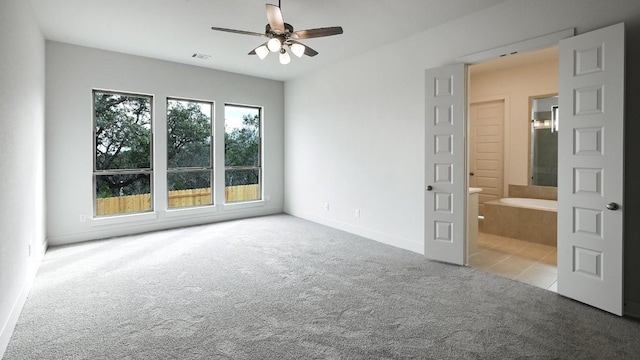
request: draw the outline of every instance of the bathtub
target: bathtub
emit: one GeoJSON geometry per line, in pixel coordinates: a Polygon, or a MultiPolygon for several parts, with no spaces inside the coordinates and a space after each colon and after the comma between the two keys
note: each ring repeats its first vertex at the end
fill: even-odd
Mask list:
{"type": "Polygon", "coordinates": [[[484,218],[482,228],[484,233],[492,234],[553,246],[557,246],[557,201],[553,200],[549,200],[528,198],[502,198],[502,199],[490,201],[484,203],[484,218]]]}
{"type": "Polygon", "coordinates": [[[503,198],[499,201],[508,205],[516,206],[521,207],[541,210],[552,211],[557,212],[557,201],[555,200],[538,199],[528,198],[503,198]]]}

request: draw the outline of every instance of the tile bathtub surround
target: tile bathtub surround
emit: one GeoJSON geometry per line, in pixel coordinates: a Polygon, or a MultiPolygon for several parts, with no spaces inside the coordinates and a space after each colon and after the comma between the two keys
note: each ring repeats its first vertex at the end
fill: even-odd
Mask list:
{"type": "Polygon", "coordinates": [[[533,186],[529,186],[515,185],[509,184],[508,193],[509,197],[516,198],[532,198],[553,200],[557,200],[557,187],[533,186]]]}
{"type": "Polygon", "coordinates": [[[557,248],[552,246],[484,233],[479,234],[477,251],[469,254],[469,266],[545,289],[556,291],[557,269],[557,248]]]}
{"type": "Polygon", "coordinates": [[[484,218],[482,231],[486,233],[552,246],[556,246],[557,230],[557,213],[553,211],[549,211],[525,208],[503,203],[497,200],[484,203],[484,218]]]}

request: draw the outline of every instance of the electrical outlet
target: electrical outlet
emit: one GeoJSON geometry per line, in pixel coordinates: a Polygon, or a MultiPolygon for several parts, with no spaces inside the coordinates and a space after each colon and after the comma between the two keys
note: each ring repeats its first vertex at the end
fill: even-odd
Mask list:
{"type": "Polygon", "coordinates": [[[360,209],[356,209],[355,212],[355,214],[354,214],[356,218],[360,218],[360,209]]]}
{"type": "Polygon", "coordinates": [[[79,217],[79,221],[82,222],[86,222],[86,215],[84,214],[80,214],[79,217]]]}
{"type": "Polygon", "coordinates": [[[325,203],[324,205],[324,209],[327,211],[329,211],[329,203],[325,203]]]}
{"type": "Polygon", "coordinates": [[[265,197],[266,201],[271,201],[271,196],[270,195],[266,195],[265,197]]]}

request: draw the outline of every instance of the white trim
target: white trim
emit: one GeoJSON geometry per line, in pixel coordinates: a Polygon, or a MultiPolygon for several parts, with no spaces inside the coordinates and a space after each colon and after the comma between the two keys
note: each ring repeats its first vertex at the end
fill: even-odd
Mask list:
{"type": "Polygon", "coordinates": [[[223,210],[226,211],[236,211],[253,208],[266,206],[266,201],[264,200],[258,200],[254,201],[249,201],[233,203],[225,203],[223,206],[223,210]]]}
{"type": "Polygon", "coordinates": [[[40,250],[36,253],[34,253],[35,257],[30,261],[27,275],[23,286],[20,292],[14,302],[6,322],[0,328],[0,359],[2,359],[12,336],[29,293],[33,284],[40,264],[44,256],[47,246],[47,242],[44,241],[40,250]]]}
{"type": "Polygon", "coordinates": [[[112,225],[145,221],[153,220],[157,219],[158,215],[156,212],[150,212],[148,213],[142,213],[122,215],[117,216],[99,217],[95,217],[91,219],[91,226],[105,226],[112,225]]]}
{"type": "Polygon", "coordinates": [[[208,205],[204,206],[190,207],[177,208],[173,208],[166,210],[165,215],[166,218],[189,217],[206,216],[214,214],[218,211],[217,205],[208,205]]]}
{"type": "Polygon", "coordinates": [[[20,292],[13,305],[10,312],[9,311],[9,316],[6,322],[0,330],[0,359],[2,358],[7,348],[12,335],[18,320],[27,298],[30,289],[33,282],[33,277],[30,277],[20,292]]]}
{"type": "Polygon", "coordinates": [[[457,59],[458,63],[475,64],[523,52],[527,52],[554,46],[557,46],[560,40],[575,36],[575,28],[571,28],[565,30],[549,34],[526,40],[511,44],[483,51],[461,57],[457,59]]]}
{"type": "Polygon", "coordinates": [[[409,239],[399,237],[378,231],[374,230],[370,228],[339,221],[320,216],[307,212],[302,212],[298,211],[290,212],[285,212],[286,214],[303,219],[307,220],[339,230],[347,232],[370,240],[423,255],[425,250],[423,241],[413,241],[409,239]]]}

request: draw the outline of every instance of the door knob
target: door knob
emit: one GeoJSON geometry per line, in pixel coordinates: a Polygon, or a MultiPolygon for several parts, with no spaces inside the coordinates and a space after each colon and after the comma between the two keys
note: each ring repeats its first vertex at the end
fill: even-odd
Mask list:
{"type": "Polygon", "coordinates": [[[426,190],[428,191],[432,191],[433,189],[434,188],[430,185],[428,186],[427,186],[426,190]]]}
{"type": "Polygon", "coordinates": [[[619,205],[617,203],[613,202],[606,205],[607,210],[608,209],[614,211],[619,209],[619,205]]]}
{"type": "Polygon", "coordinates": [[[473,176],[476,175],[472,172],[471,171],[469,175],[471,176],[473,176]]]}

